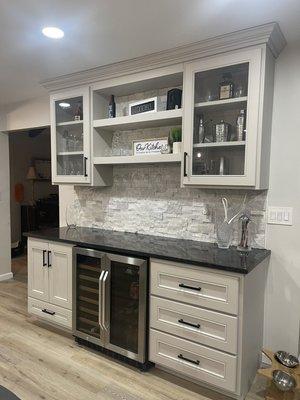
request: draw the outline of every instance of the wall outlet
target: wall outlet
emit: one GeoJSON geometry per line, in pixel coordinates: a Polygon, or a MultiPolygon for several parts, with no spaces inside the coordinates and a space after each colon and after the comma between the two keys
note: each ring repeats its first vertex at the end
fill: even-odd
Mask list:
{"type": "Polygon", "coordinates": [[[287,225],[292,226],[293,209],[292,207],[268,207],[268,224],[287,225]]]}

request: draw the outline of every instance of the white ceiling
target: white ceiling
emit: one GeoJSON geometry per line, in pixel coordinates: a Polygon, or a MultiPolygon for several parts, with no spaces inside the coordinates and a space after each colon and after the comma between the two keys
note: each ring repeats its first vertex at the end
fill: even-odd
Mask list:
{"type": "Polygon", "coordinates": [[[288,42],[300,41],[300,0],[25,0],[0,0],[0,106],[39,96],[45,93],[38,82],[53,77],[169,48],[229,32],[273,21],[278,21],[288,42]],[[45,26],[57,26],[65,30],[65,36],[62,40],[54,41],[43,36],[40,29],[45,26]]]}

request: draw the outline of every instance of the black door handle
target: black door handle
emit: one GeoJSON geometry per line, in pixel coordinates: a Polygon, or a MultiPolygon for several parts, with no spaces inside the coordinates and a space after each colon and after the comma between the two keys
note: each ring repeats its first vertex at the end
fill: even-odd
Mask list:
{"type": "Polygon", "coordinates": [[[188,153],[186,152],[184,152],[184,164],[183,171],[184,169],[183,174],[185,178],[187,175],[186,169],[187,165],[187,159],[188,153]]]}
{"type": "Polygon", "coordinates": [[[200,361],[199,360],[195,361],[187,358],[185,357],[181,354],[180,355],[179,353],[178,358],[193,364],[198,365],[200,364],[200,361]]]}
{"type": "Polygon", "coordinates": [[[53,316],[54,314],[55,316],[55,312],[54,311],[50,311],[46,309],[42,309],[42,312],[53,316]]]}
{"type": "Polygon", "coordinates": [[[43,250],[43,267],[46,266],[47,266],[47,262],[46,262],[45,258],[47,251],[45,250],[43,250]]]}
{"type": "Polygon", "coordinates": [[[50,259],[51,251],[48,251],[47,254],[48,267],[51,267],[52,265],[50,261],[50,259]]]}
{"type": "Polygon", "coordinates": [[[88,158],[86,157],[84,157],[84,176],[87,177],[88,176],[87,171],[87,162],[88,158]]]}
{"type": "Polygon", "coordinates": [[[197,291],[201,291],[201,287],[195,287],[186,285],[182,283],[181,284],[180,282],[179,287],[188,289],[197,291]]]}
{"type": "Polygon", "coordinates": [[[184,321],[183,319],[179,319],[178,321],[179,323],[187,325],[195,328],[200,329],[200,324],[195,324],[188,322],[184,321]]]}

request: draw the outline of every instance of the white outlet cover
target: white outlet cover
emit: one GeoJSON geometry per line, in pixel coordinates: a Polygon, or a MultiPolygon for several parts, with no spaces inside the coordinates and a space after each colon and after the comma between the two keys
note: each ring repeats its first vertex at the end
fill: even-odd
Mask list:
{"type": "Polygon", "coordinates": [[[289,225],[290,227],[293,223],[293,208],[291,207],[275,207],[271,206],[273,207],[268,207],[268,224],[285,225],[289,225]]]}

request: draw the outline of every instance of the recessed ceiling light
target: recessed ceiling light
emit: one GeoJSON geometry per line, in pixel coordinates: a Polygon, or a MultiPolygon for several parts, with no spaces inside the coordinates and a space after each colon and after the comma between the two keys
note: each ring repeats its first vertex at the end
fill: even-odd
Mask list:
{"type": "Polygon", "coordinates": [[[68,103],[66,102],[63,102],[59,103],[59,106],[62,108],[69,108],[72,106],[68,103]]]}
{"type": "Polygon", "coordinates": [[[42,29],[42,33],[46,36],[53,39],[59,39],[64,37],[64,31],[56,27],[46,27],[42,29]]]}

